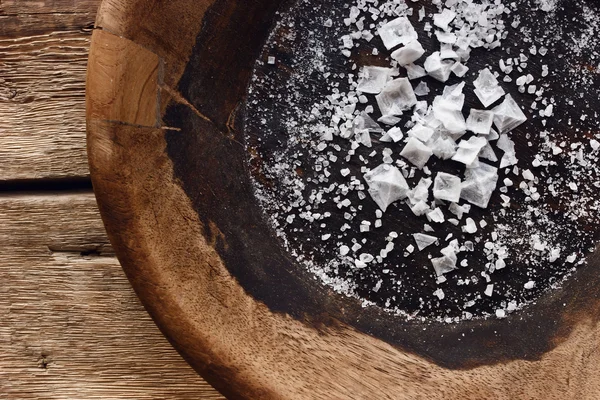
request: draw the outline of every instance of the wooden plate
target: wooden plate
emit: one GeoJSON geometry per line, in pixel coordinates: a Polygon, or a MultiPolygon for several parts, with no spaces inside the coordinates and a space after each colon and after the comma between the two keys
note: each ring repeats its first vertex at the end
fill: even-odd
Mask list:
{"type": "Polygon", "coordinates": [[[280,4],[280,0],[105,0],[100,7],[89,58],[87,93],[88,149],[93,183],[108,234],[132,285],[161,330],[191,365],[216,388],[231,398],[264,399],[370,398],[375,399],[600,399],[600,330],[597,325],[600,314],[600,276],[595,270],[597,255],[560,289],[547,295],[525,310],[502,320],[474,321],[451,325],[404,322],[376,309],[364,309],[357,302],[340,296],[319,285],[283,251],[264,222],[250,186],[238,114],[254,64],[280,4]]]}

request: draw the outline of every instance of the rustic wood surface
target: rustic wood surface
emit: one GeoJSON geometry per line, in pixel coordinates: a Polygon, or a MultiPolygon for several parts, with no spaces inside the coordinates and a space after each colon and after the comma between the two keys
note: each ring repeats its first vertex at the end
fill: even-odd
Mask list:
{"type": "MultiPolygon", "coordinates": [[[[268,20],[272,1],[241,2],[236,0],[173,0],[167,4],[158,0],[105,0],[99,21],[104,21],[93,34],[88,71],[88,148],[92,178],[107,231],[126,272],[148,310],[173,343],[202,376],[232,398],[255,399],[424,399],[433,400],[528,399],[551,400],[580,399],[598,400],[600,392],[600,347],[598,287],[594,279],[560,304],[559,330],[546,350],[532,358],[520,355],[450,369],[423,354],[354,327],[342,313],[353,316],[349,300],[338,314],[331,313],[339,296],[331,295],[307,311],[288,312],[271,307],[248,290],[241,278],[253,265],[263,274],[250,278],[270,283],[264,287],[269,296],[293,301],[285,281],[269,282],[272,274],[263,266],[287,267],[269,247],[252,246],[252,239],[270,240],[257,212],[244,191],[243,151],[235,141],[241,133],[231,121],[243,94],[240,89],[248,78],[253,59],[251,39],[239,47],[239,37],[260,39],[261,20],[268,20]],[[149,63],[170,66],[156,78],[149,63]],[[164,109],[163,91],[177,94],[164,109]],[[163,127],[154,123],[157,109],[163,110],[163,127]],[[202,25],[198,40],[189,40],[189,32],[202,25]],[[218,56],[236,54],[230,65],[219,61],[218,56]],[[180,16],[206,9],[192,20],[182,20],[180,16]],[[173,25],[183,34],[173,37],[173,25]],[[110,49],[123,49],[116,58],[110,49]],[[181,76],[181,63],[190,65],[181,76]],[[227,46],[235,47],[240,53],[232,53],[227,46]],[[138,108],[120,105],[140,104],[138,108]],[[230,258],[229,251],[240,251],[230,258]]],[[[419,338],[459,347],[444,335],[460,331],[464,325],[431,324],[419,327],[419,338]],[[434,336],[423,332],[438,329],[434,336]]],[[[499,347],[495,334],[481,335],[488,348],[499,347]]],[[[516,329],[509,318],[503,324],[517,338],[528,334],[516,329]]],[[[487,349],[465,347],[464,359],[487,349]]],[[[531,324],[542,324],[541,314],[534,314],[531,324]]],[[[306,287],[316,287],[312,278],[305,280],[306,287]]],[[[394,328],[404,335],[403,327],[399,323],[394,328]]],[[[489,327],[494,321],[485,321],[480,326],[489,327]]],[[[299,300],[317,301],[309,295],[299,300]]],[[[471,343],[470,331],[464,342],[471,343]]],[[[529,317],[524,313],[513,319],[529,317]]]]}
{"type": "Polygon", "coordinates": [[[85,177],[89,175],[85,150],[85,77],[90,36],[99,0],[68,0],[40,1],[20,0],[10,1],[2,0],[0,4],[0,122],[0,180],[25,179],[85,177]]]}
{"type": "Polygon", "coordinates": [[[223,398],[194,372],[165,339],[138,300],[112,251],[99,216],[94,196],[90,191],[64,191],[71,181],[84,182],[89,176],[85,146],[85,77],[90,35],[99,0],[0,0],[0,183],[5,184],[27,180],[29,192],[0,192],[0,275],[3,279],[0,296],[0,399],[219,399],[223,398]],[[50,191],[54,183],[47,178],[61,178],[62,192],[50,191]]]}
{"type": "Polygon", "coordinates": [[[90,193],[3,195],[0,199],[0,239],[4,245],[0,249],[0,276],[4,277],[0,292],[0,398],[13,399],[163,399],[222,398],[197,375],[174,350],[158,330],[139,302],[112,252],[97,210],[94,196],[90,193]]]}

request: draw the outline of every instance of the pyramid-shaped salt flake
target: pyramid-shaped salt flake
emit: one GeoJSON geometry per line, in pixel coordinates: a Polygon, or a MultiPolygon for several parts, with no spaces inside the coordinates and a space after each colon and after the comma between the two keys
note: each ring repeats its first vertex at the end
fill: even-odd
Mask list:
{"type": "Polygon", "coordinates": [[[387,49],[389,50],[401,44],[406,45],[418,38],[417,33],[407,17],[399,17],[385,24],[378,29],[378,33],[387,49]]]}
{"type": "Polygon", "coordinates": [[[413,107],[417,103],[417,99],[414,93],[412,86],[407,78],[398,78],[387,83],[381,93],[376,96],[377,103],[383,116],[392,115],[399,115],[403,112],[413,107]]]}
{"type": "Polygon", "coordinates": [[[387,68],[374,66],[366,66],[361,69],[359,75],[360,79],[359,80],[357,90],[363,93],[376,94],[380,93],[383,89],[393,71],[391,68],[387,68]]]}
{"type": "Polygon", "coordinates": [[[461,179],[457,176],[442,172],[439,172],[436,176],[434,183],[433,195],[436,199],[448,201],[455,203],[459,201],[460,197],[461,189],[461,179]]]}
{"type": "Polygon", "coordinates": [[[518,105],[510,95],[506,95],[503,102],[492,110],[494,114],[494,124],[501,133],[506,133],[512,130],[526,121],[527,118],[518,105]]]}
{"type": "Polygon", "coordinates": [[[438,239],[437,237],[425,234],[419,233],[413,234],[416,243],[419,250],[420,251],[435,243],[438,239]]]}
{"type": "Polygon", "coordinates": [[[476,161],[478,156],[480,152],[488,143],[486,139],[482,137],[473,136],[468,140],[462,140],[458,145],[458,149],[456,154],[452,158],[452,160],[460,162],[468,166],[472,165],[476,161]]]}
{"type": "Polygon", "coordinates": [[[382,164],[364,175],[364,178],[369,187],[368,191],[372,198],[382,211],[386,211],[387,207],[394,202],[407,197],[409,187],[401,172],[395,167],[388,164],[382,164]]]}
{"type": "Polygon", "coordinates": [[[461,185],[461,192],[460,197],[472,204],[482,208],[487,208],[490,199],[496,188],[498,177],[497,168],[484,163],[479,163],[478,168],[467,168],[465,172],[465,179],[461,185]]]}
{"type": "Polygon", "coordinates": [[[437,276],[441,276],[456,269],[456,261],[451,258],[446,256],[443,256],[438,258],[433,258],[431,261],[437,276]]]}
{"type": "Polygon", "coordinates": [[[391,57],[397,61],[399,65],[404,66],[413,63],[419,59],[425,52],[421,44],[416,40],[414,40],[405,46],[400,48],[392,53],[391,57]]]}
{"type": "Polygon", "coordinates": [[[426,58],[424,63],[424,67],[428,74],[430,76],[441,82],[446,82],[449,78],[451,73],[451,69],[455,62],[454,60],[442,60],[440,52],[435,52],[426,58]]]}
{"type": "Polygon", "coordinates": [[[408,141],[403,149],[400,154],[403,157],[407,159],[419,169],[423,169],[433,153],[431,149],[414,137],[410,137],[408,141]]]}

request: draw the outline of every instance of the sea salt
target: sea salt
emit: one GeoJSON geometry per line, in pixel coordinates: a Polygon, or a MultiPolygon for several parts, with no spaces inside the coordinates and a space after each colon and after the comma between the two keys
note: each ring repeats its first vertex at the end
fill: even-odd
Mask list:
{"type": "Polygon", "coordinates": [[[374,66],[364,66],[359,74],[360,78],[357,88],[358,91],[363,93],[376,94],[380,93],[384,88],[392,72],[391,68],[378,67],[374,66]]]}
{"type": "Polygon", "coordinates": [[[391,57],[398,62],[399,65],[403,66],[414,63],[416,61],[425,53],[425,51],[419,41],[415,40],[402,47],[398,49],[391,53],[391,57]]]}
{"type": "Polygon", "coordinates": [[[385,24],[378,29],[378,33],[387,49],[389,50],[401,44],[406,45],[419,37],[417,33],[407,17],[399,17],[385,24]]]}
{"type": "Polygon", "coordinates": [[[386,164],[382,164],[364,175],[364,178],[369,187],[368,191],[372,198],[384,213],[389,205],[396,201],[406,197],[409,189],[409,187],[403,175],[396,167],[386,164]]]}
{"type": "Polygon", "coordinates": [[[504,101],[493,109],[494,117],[494,123],[501,134],[509,132],[526,121],[528,119],[518,105],[510,95],[506,95],[504,101]]]}
{"type": "Polygon", "coordinates": [[[431,149],[424,144],[419,140],[414,137],[410,137],[408,141],[401,152],[400,155],[408,160],[418,168],[422,169],[429,160],[433,153],[431,149]]]}
{"type": "Polygon", "coordinates": [[[381,92],[376,96],[376,100],[382,115],[398,115],[414,106],[417,102],[412,86],[407,78],[398,78],[387,83],[381,92]]]}
{"type": "Polygon", "coordinates": [[[456,203],[460,200],[461,186],[461,179],[457,176],[442,172],[439,172],[436,176],[434,183],[433,195],[436,199],[443,200],[451,202],[456,203]]]}
{"type": "Polygon", "coordinates": [[[471,109],[469,116],[466,123],[466,128],[470,131],[478,134],[489,135],[493,122],[494,118],[494,113],[490,111],[474,109],[471,109]]]}
{"type": "Polygon", "coordinates": [[[420,233],[415,233],[417,234],[413,234],[413,236],[419,250],[420,251],[424,250],[424,249],[438,241],[438,238],[434,236],[429,235],[420,233]]]}

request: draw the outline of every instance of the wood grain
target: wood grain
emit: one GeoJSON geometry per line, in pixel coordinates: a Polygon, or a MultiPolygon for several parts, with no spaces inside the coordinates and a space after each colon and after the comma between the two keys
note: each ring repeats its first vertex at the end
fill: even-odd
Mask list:
{"type": "Polygon", "coordinates": [[[85,76],[90,38],[90,34],[99,0],[69,1],[27,1],[0,1],[0,162],[3,166],[0,170],[0,181],[27,179],[85,177],[89,175],[85,150],[85,76]]]}
{"type": "MultiPolygon", "coordinates": [[[[221,125],[198,115],[199,105],[214,105],[217,117],[229,115],[243,95],[237,90],[227,91],[234,81],[210,74],[215,90],[197,90],[195,99],[182,90],[182,80],[195,85],[194,76],[180,77],[172,71],[170,91],[178,91],[187,102],[170,103],[163,118],[169,126],[182,128],[176,132],[129,123],[146,107],[124,107],[123,121],[108,121],[115,110],[106,115],[88,114],[88,148],[92,180],[109,236],[127,274],[146,307],[174,345],[206,379],[231,398],[258,399],[422,399],[435,400],[526,399],[555,400],[600,398],[600,360],[597,285],[584,286],[585,296],[574,295],[562,304],[559,324],[565,327],[544,352],[530,359],[520,356],[474,365],[447,367],[422,354],[357,328],[340,317],[346,308],[333,315],[328,307],[336,301],[334,294],[319,303],[322,313],[292,313],[269,307],[267,302],[254,296],[232,271],[249,265],[287,267],[262,247],[253,246],[251,235],[265,241],[272,240],[258,222],[260,214],[244,200],[244,162],[224,161],[237,152],[221,150],[240,146],[221,133],[221,125]],[[169,139],[176,135],[193,137],[190,153],[184,153],[169,139]],[[194,177],[194,185],[185,184],[175,166],[194,177]],[[237,265],[224,255],[226,249],[236,249],[237,265]],[[228,213],[231,225],[221,224],[219,217],[228,213]]],[[[198,38],[238,41],[240,32],[255,32],[257,18],[246,18],[254,12],[268,20],[270,0],[243,3],[233,0],[197,0],[209,10],[195,21],[176,21],[161,13],[155,0],[107,1],[99,20],[116,21],[131,34],[109,29],[116,37],[109,42],[96,35],[92,44],[90,65],[105,61],[97,49],[108,43],[121,47],[120,41],[133,42],[165,59],[172,54],[160,52],[164,48],[195,49],[187,65],[204,73],[222,65],[210,65],[212,52],[227,48],[198,38]],[[172,36],[172,24],[187,32],[202,25],[202,34],[192,42],[187,36],[172,36]],[[197,68],[194,59],[205,62],[197,68]],[[162,18],[161,24],[148,23],[162,18]]],[[[121,80],[122,72],[139,70],[138,60],[124,56],[105,71],[110,74],[92,81],[112,85],[121,80]]],[[[128,91],[116,94],[113,100],[142,105],[158,98],[150,91],[128,91]]],[[[236,58],[231,74],[241,81],[247,80],[252,51],[245,41],[245,54],[236,58]]],[[[463,328],[440,324],[440,335],[418,337],[456,347],[444,334],[463,328]]],[[[286,285],[271,281],[267,295],[275,298],[289,296],[286,285]]],[[[184,13],[202,8],[185,0],[169,2],[169,7],[184,13]]],[[[106,94],[92,85],[87,92],[89,105],[106,94]]],[[[485,337],[490,348],[498,346],[494,334],[485,337]]],[[[268,282],[269,269],[263,268],[258,278],[268,282]]],[[[458,339],[468,344],[473,339],[469,333],[458,339]]],[[[514,324],[513,335],[523,335],[514,324]]],[[[147,81],[147,74],[140,74],[139,81],[147,81]]],[[[465,353],[482,351],[466,347],[465,353]]],[[[316,286],[313,279],[305,284],[316,286]]]]}
{"type": "Polygon", "coordinates": [[[0,256],[0,274],[3,278],[0,295],[0,399],[186,399],[197,398],[216,399],[222,397],[200,378],[173,349],[156,327],[136,297],[113,254],[98,214],[93,194],[85,193],[50,195],[6,195],[0,198],[0,256]]]}

